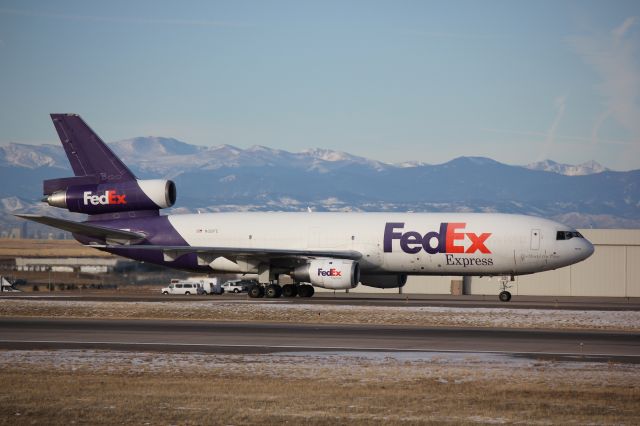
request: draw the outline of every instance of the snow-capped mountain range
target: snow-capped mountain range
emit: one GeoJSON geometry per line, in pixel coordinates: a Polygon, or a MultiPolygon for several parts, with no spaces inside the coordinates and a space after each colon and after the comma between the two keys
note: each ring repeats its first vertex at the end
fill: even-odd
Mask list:
{"type": "MultiPolygon", "coordinates": [[[[595,161],[573,166],[548,160],[523,166],[512,166],[484,157],[460,157],[443,164],[434,165],[412,161],[394,164],[369,159],[344,152],[317,148],[295,153],[257,145],[246,149],[225,145],[210,147],[191,145],[171,138],[140,137],[111,143],[111,147],[140,178],[172,178],[178,186],[178,202],[172,212],[261,210],[300,211],[310,208],[319,211],[493,211],[530,214],[552,218],[577,227],[640,227],[640,170],[624,172],[610,171],[595,161]]],[[[10,144],[0,147],[0,212],[0,229],[21,224],[10,214],[20,212],[42,213],[65,216],[66,212],[40,203],[42,179],[71,176],[69,164],[61,146],[10,144]]]]}
{"type": "Polygon", "coordinates": [[[571,165],[559,163],[551,160],[546,160],[533,163],[524,166],[532,170],[546,171],[568,176],[580,176],[601,173],[609,170],[609,169],[592,160],[578,165],[571,165]]]}
{"type": "MultiPolygon", "coordinates": [[[[327,172],[348,164],[356,164],[370,167],[375,170],[386,170],[392,168],[409,168],[431,166],[427,163],[418,161],[408,161],[394,164],[369,159],[340,151],[318,148],[309,149],[296,153],[255,145],[244,150],[230,145],[222,145],[211,147],[191,145],[172,138],[157,137],[151,136],[134,138],[110,143],[111,148],[122,158],[146,172],[164,174],[180,173],[193,168],[213,169],[228,167],[280,166],[286,163],[290,167],[327,172]]],[[[29,168],[50,167],[68,168],[68,162],[60,145],[31,145],[11,143],[5,146],[0,146],[0,166],[13,166],[29,168]]],[[[579,165],[562,164],[551,160],[545,160],[523,166],[532,170],[546,171],[568,176],[578,176],[599,173],[610,170],[593,160],[579,165]]],[[[482,157],[467,157],[480,159],[482,157]]]]}

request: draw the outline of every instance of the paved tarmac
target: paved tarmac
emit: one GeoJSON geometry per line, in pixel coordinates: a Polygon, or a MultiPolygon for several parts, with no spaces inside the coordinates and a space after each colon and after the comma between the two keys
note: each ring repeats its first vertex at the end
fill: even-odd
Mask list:
{"type": "Polygon", "coordinates": [[[459,328],[430,328],[399,326],[279,324],[164,320],[112,320],[25,318],[2,318],[0,322],[0,349],[95,349],[170,352],[239,353],[307,352],[327,351],[338,352],[370,351],[393,352],[442,352],[491,353],[540,358],[640,363],[640,334],[622,332],[571,331],[459,328]]]}
{"type": "Polygon", "coordinates": [[[555,296],[514,296],[510,302],[500,302],[495,295],[475,295],[455,296],[447,295],[354,293],[348,294],[341,292],[318,292],[311,298],[250,299],[246,294],[226,294],[219,296],[172,296],[150,293],[142,293],[125,290],[117,291],[83,291],[16,293],[0,294],[0,298],[72,300],[134,302],[146,302],[169,301],[178,303],[186,301],[200,301],[210,303],[216,303],[234,301],[249,301],[253,303],[323,304],[370,306],[457,307],[482,308],[535,309],[586,310],[621,311],[640,311],[640,298],[569,297],[555,296]]]}

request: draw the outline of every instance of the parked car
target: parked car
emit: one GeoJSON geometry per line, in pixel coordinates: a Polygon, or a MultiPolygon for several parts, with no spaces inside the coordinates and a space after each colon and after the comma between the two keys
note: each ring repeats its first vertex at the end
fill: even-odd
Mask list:
{"type": "Polygon", "coordinates": [[[222,285],[225,292],[238,293],[244,292],[248,292],[249,288],[258,283],[256,281],[248,280],[230,280],[226,282],[222,285]]]}

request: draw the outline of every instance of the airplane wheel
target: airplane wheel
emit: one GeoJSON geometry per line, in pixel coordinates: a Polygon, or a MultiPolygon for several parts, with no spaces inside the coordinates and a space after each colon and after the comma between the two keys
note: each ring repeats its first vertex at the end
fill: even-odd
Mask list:
{"type": "Polygon", "coordinates": [[[298,288],[298,296],[302,298],[305,297],[307,297],[307,286],[305,285],[300,285],[298,288]]]}
{"type": "Polygon", "coordinates": [[[264,291],[261,285],[254,285],[249,289],[248,293],[249,297],[254,298],[259,298],[264,296],[264,291]]]}
{"type": "Polygon", "coordinates": [[[268,298],[279,298],[282,293],[282,291],[279,285],[275,284],[271,284],[266,287],[265,292],[265,296],[268,298]]]}
{"type": "Polygon", "coordinates": [[[292,284],[287,284],[282,287],[282,296],[287,298],[296,297],[298,293],[298,287],[292,284]]]}
{"type": "Polygon", "coordinates": [[[502,291],[499,295],[499,297],[500,301],[505,302],[507,302],[511,300],[511,293],[507,291],[502,291]]]}
{"type": "Polygon", "coordinates": [[[312,285],[300,285],[298,289],[298,293],[300,297],[304,297],[309,298],[307,297],[312,297],[315,291],[312,285]]]}

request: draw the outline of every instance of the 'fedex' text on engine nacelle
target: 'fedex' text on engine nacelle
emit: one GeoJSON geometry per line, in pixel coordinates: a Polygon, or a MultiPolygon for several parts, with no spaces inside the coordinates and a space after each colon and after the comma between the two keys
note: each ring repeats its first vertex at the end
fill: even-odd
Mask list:
{"type": "Polygon", "coordinates": [[[321,268],[318,268],[317,271],[318,276],[342,277],[342,272],[336,269],[337,268],[332,268],[328,270],[325,270],[321,268]]]}
{"type": "Polygon", "coordinates": [[[91,191],[87,191],[83,192],[83,199],[84,205],[106,205],[127,204],[125,197],[125,194],[117,194],[115,190],[108,190],[102,195],[94,195],[91,191]]]}
{"type": "Polygon", "coordinates": [[[474,253],[478,251],[485,254],[491,254],[485,243],[492,233],[483,233],[479,235],[469,232],[463,232],[467,223],[441,223],[438,232],[434,231],[428,232],[423,235],[417,231],[397,232],[395,230],[403,230],[405,222],[387,222],[385,226],[384,235],[384,252],[393,252],[393,240],[399,240],[402,251],[409,254],[415,254],[419,252],[423,249],[430,254],[443,253],[474,253]],[[463,244],[466,236],[471,243],[466,250],[463,244]]]}

